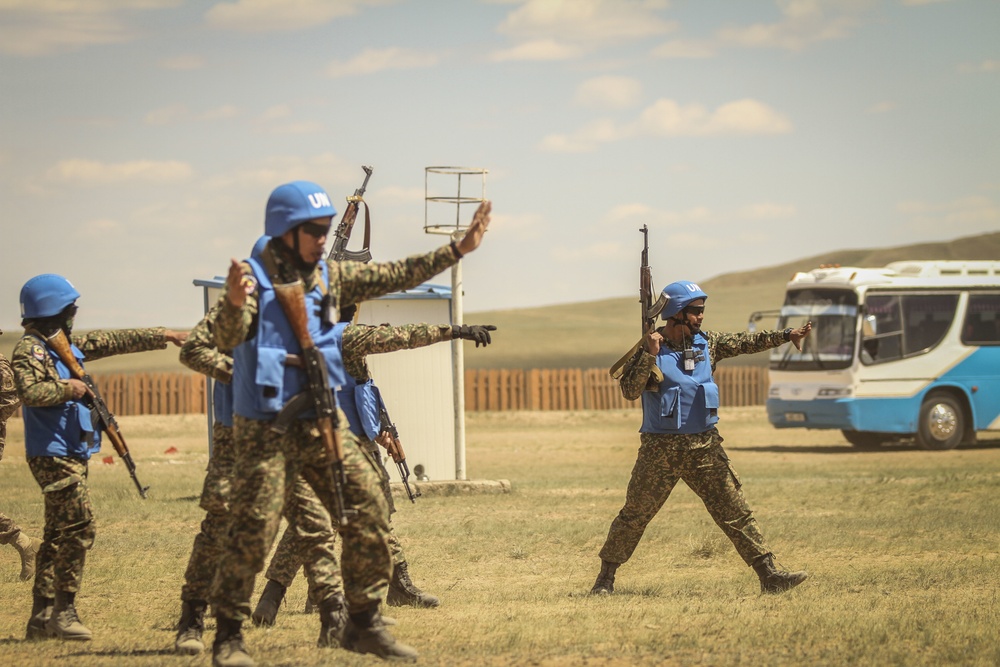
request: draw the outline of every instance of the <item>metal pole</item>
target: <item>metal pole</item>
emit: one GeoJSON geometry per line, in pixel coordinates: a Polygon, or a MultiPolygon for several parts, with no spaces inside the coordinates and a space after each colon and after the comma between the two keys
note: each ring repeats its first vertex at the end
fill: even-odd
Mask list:
{"type": "MultiPolygon", "coordinates": [[[[456,480],[466,480],[466,462],[464,376],[464,348],[462,339],[455,339],[452,344],[452,361],[455,411],[455,452],[456,480]]],[[[452,267],[452,326],[460,326],[464,323],[463,306],[463,292],[462,261],[458,260],[452,267]]],[[[451,238],[457,242],[462,236],[462,232],[455,232],[451,238]]]]}

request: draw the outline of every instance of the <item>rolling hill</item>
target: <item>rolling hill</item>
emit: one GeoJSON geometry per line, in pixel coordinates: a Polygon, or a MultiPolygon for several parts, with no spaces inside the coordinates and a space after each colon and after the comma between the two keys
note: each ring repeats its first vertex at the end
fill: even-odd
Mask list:
{"type": "MultiPolygon", "coordinates": [[[[493,345],[485,349],[468,346],[465,357],[466,368],[573,368],[608,367],[639,337],[638,294],[626,297],[554,306],[466,313],[466,323],[491,323],[498,326],[493,345]]],[[[999,232],[940,242],[872,249],[848,249],[829,252],[778,265],[747,271],[722,274],[700,283],[710,297],[705,323],[705,329],[729,331],[745,330],[750,312],[778,308],[782,302],[786,283],[795,272],[810,270],[822,264],[839,264],[843,266],[878,267],[899,260],[961,259],[966,260],[995,260],[1000,258],[1000,236],[999,232]]],[[[164,372],[185,370],[177,360],[177,348],[101,360],[91,368],[95,372],[164,372]]],[[[8,356],[19,335],[18,331],[8,331],[0,340],[0,352],[8,356]]],[[[726,363],[765,364],[766,354],[736,358],[726,363]]],[[[773,325],[773,320],[760,322],[762,329],[773,325]]]]}

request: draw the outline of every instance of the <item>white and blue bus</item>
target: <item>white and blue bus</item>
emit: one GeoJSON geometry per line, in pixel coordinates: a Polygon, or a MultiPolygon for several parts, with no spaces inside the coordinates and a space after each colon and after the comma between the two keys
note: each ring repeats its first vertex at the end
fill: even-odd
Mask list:
{"type": "Polygon", "coordinates": [[[976,440],[978,432],[1000,429],[1000,261],[899,261],[880,268],[824,267],[792,276],[778,320],[778,328],[797,327],[812,320],[814,328],[799,353],[790,343],[771,351],[767,411],[770,422],[778,428],[840,429],[848,441],[859,448],[872,448],[887,442],[913,438],[926,449],[947,449],[976,440]]]}

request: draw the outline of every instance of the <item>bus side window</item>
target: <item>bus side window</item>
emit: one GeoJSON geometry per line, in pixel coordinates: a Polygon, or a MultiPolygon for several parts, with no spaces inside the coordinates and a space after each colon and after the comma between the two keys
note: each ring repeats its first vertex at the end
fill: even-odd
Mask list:
{"type": "Polygon", "coordinates": [[[962,343],[969,345],[991,345],[1000,344],[1000,294],[974,294],[969,296],[969,304],[962,332],[962,343]]]}

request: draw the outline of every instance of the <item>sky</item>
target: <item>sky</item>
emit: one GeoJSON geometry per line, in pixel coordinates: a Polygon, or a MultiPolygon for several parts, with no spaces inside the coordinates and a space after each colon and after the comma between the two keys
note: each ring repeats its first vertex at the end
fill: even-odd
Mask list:
{"type": "MultiPolygon", "coordinates": [[[[230,258],[244,258],[263,229],[264,206],[271,190],[289,180],[313,180],[325,188],[339,211],[363,179],[362,164],[374,169],[365,197],[373,218],[372,253],[381,262],[432,250],[448,238],[425,233],[425,226],[472,220],[473,206],[426,200],[459,195],[459,178],[427,171],[428,166],[465,167],[461,181],[461,195],[493,200],[492,224],[481,248],[463,261],[466,312],[584,302],[637,295],[641,226],[648,225],[654,285],[773,265],[832,250],[940,241],[1000,230],[1000,2],[991,0],[0,0],[0,214],[2,221],[0,328],[19,330],[19,288],[33,275],[52,272],[66,276],[81,291],[77,327],[192,326],[203,312],[202,293],[191,281],[224,274],[230,258]]],[[[350,248],[357,249],[363,232],[359,221],[350,248]]],[[[451,284],[447,271],[433,282],[451,284]]]]}

